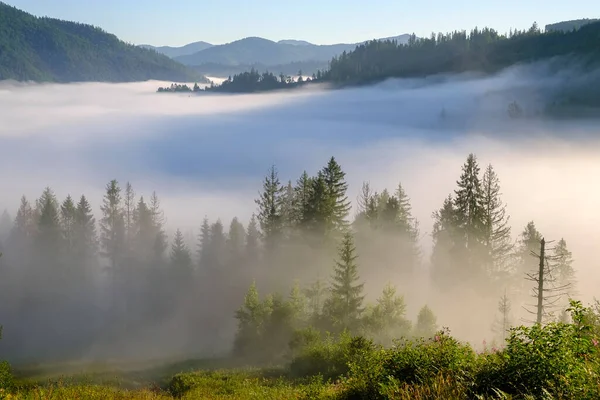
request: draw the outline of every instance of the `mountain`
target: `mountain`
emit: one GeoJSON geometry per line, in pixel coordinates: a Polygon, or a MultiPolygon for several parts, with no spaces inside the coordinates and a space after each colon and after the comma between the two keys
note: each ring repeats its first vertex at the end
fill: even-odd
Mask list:
{"type": "Polygon", "coordinates": [[[44,17],[37,17],[1,2],[0,3],[0,79],[66,82],[97,81],[119,82],[128,81],[140,81],[152,79],[175,81],[205,81],[204,77],[162,54],[123,42],[116,37],[94,26],[44,17]]]}
{"type": "Polygon", "coordinates": [[[158,47],[153,46],[149,45],[138,45],[141,47],[154,50],[159,53],[163,54],[171,58],[193,54],[200,51],[204,50],[213,46],[212,44],[201,41],[191,43],[181,47],[162,46],[158,47]]]}
{"type": "MultiPolygon", "coordinates": [[[[283,65],[295,62],[327,62],[336,56],[353,50],[362,43],[321,45],[316,45],[305,41],[287,40],[277,42],[257,37],[249,37],[226,44],[213,46],[193,54],[175,57],[176,60],[184,64],[197,66],[205,64],[220,64],[224,66],[230,66],[261,64],[268,66],[283,65]]],[[[407,43],[409,35],[402,35],[391,38],[385,38],[396,40],[400,43],[407,43]]]]}
{"type": "Polygon", "coordinates": [[[315,45],[311,43],[306,41],[300,40],[281,40],[276,43],[281,44],[286,44],[303,46],[306,45],[315,45]]]}
{"type": "Polygon", "coordinates": [[[589,19],[585,18],[587,19],[583,19],[564,21],[560,22],[546,25],[544,29],[548,32],[555,31],[561,31],[565,32],[575,30],[580,28],[585,25],[596,22],[600,21],[599,19],[589,19]]]}

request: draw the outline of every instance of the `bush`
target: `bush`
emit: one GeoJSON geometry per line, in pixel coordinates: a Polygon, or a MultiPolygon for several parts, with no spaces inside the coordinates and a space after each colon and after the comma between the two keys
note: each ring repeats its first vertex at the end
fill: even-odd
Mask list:
{"type": "Polygon", "coordinates": [[[352,337],[347,333],[343,333],[337,341],[332,335],[328,335],[324,340],[315,341],[313,336],[311,341],[292,361],[290,365],[290,371],[293,377],[301,377],[321,375],[326,379],[336,379],[348,372],[350,363],[362,358],[374,351],[376,347],[373,342],[360,336],[356,337],[352,337]]]}
{"type": "Polygon", "coordinates": [[[11,368],[9,363],[5,361],[0,361],[0,389],[10,390],[14,387],[14,382],[12,373],[11,368]]]}
{"type": "Polygon", "coordinates": [[[428,340],[422,339],[412,342],[406,341],[397,342],[394,348],[387,350],[374,351],[357,358],[351,362],[349,374],[345,382],[345,398],[383,399],[389,398],[390,393],[396,392],[407,385],[430,385],[445,377],[452,380],[454,386],[466,385],[472,381],[476,355],[469,345],[462,344],[448,335],[446,331],[441,331],[433,338],[428,340]]]}

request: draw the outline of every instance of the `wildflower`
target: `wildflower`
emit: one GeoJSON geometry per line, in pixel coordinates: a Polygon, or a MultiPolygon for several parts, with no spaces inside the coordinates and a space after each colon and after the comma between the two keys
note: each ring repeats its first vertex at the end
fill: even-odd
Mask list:
{"type": "Polygon", "coordinates": [[[596,347],[597,347],[599,343],[597,339],[593,338],[592,340],[592,344],[596,347]]]}

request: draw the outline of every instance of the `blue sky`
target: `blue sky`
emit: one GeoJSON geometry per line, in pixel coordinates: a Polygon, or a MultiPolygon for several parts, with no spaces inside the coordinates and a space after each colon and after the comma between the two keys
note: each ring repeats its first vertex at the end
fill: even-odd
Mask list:
{"type": "Polygon", "coordinates": [[[489,26],[503,32],[513,28],[526,29],[536,20],[539,25],[571,19],[600,17],[600,2],[596,0],[507,0],[501,1],[449,0],[425,0],[421,1],[383,0],[358,1],[354,0],[305,0],[301,2],[283,2],[279,0],[233,0],[223,1],[177,0],[173,1],[149,0],[3,0],[27,12],[97,25],[127,41],[137,44],[170,45],[176,46],[200,40],[216,44],[225,43],[249,36],[261,36],[272,40],[289,39],[301,39],[321,44],[352,42],[413,32],[420,36],[434,32],[489,26]]]}

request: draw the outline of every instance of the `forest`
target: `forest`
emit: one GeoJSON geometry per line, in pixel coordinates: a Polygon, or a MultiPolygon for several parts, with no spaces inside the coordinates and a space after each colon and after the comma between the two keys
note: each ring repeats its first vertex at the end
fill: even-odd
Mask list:
{"type": "Polygon", "coordinates": [[[197,80],[206,82],[204,77],[167,57],[156,52],[126,43],[99,28],[90,25],[49,18],[39,18],[4,3],[0,2],[0,80],[67,82],[98,81],[103,82],[118,82],[141,81],[150,79],[182,81],[197,80]]]}
{"type": "MultiPolygon", "coordinates": [[[[16,382],[7,363],[0,370],[0,388],[23,394],[40,387],[18,381],[18,365],[53,364],[79,359],[95,361],[174,355],[220,358],[228,366],[283,366],[276,384],[266,369],[237,372],[197,372],[175,376],[162,388],[164,396],[209,393],[225,381],[241,390],[268,390],[276,398],[298,398],[298,390],[310,398],[411,398],[416,392],[428,398],[496,398],[494,392],[517,396],[551,394],[557,398],[594,398],[598,393],[598,308],[586,308],[572,299],[577,297],[574,259],[563,237],[546,247],[547,255],[539,257],[543,236],[532,221],[513,235],[507,208],[501,198],[500,180],[491,164],[481,168],[475,155],[469,155],[457,174],[456,188],[433,213],[432,252],[426,259],[421,248],[420,222],[413,219],[409,195],[402,186],[376,191],[365,181],[353,209],[343,168],[333,156],[313,177],[305,171],[295,180],[282,181],[275,166],[270,167],[255,202],[256,211],[245,226],[237,217],[225,225],[220,219],[199,218],[199,233],[194,237],[177,230],[170,239],[158,195],[138,196],[130,183],[108,182],[97,218],[86,195],[59,200],[49,187],[33,202],[23,196],[14,219],[5,212],[0,219],[1,258],[0,315],[5,334],[1,355],[17,365],[16,382]],[[466,303],[493,304],[486,309],[471,308],[471,318],[494,322],[480,329],[493,339],[485,348],[454,339],[446,328],[437,325],[438,311],[423,302],[413,321],[406,313],[411,291],[423,290],[417,277],[423,272],[448,311],[454,302],[459,310],[466,303]],[[536,296],[539,258],[545,271],[543,297],[536,296]],[[532,302],[531,293],[542,302],[524,314],[519,311],[532,302]],[[554,343],[558,352],[546,352],[548,343],[554,343]],[[565,388],[561,379],[574,379],[565,388]],[[258,387],[244,387],[243,381],[258,387]]],[[[57,383],[56,393],[84,388],[57,383]]]]}

